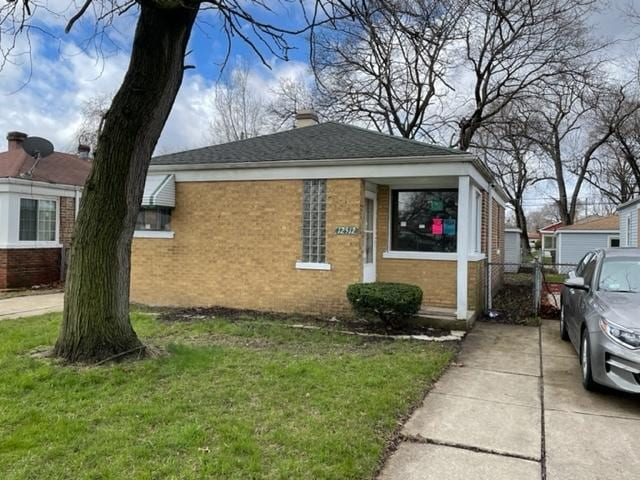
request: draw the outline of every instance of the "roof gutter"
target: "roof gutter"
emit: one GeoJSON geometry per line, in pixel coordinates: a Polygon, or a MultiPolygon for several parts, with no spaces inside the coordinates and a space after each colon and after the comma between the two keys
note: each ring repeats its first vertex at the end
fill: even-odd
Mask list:
{"type": "Polygon", "coordinates": [[[0,184],[30,185],[32,185],[49,188],[53,188],[62,190],[79,191],[83,191],[83,186],[74,185],[57,183],[24,179],[12,177],[0,177],[0,184]]]}

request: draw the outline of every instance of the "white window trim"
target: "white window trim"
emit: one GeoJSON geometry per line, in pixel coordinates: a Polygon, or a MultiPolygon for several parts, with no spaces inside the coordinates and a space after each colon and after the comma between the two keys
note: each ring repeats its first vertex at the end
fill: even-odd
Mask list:
{"type": "Polygon", "coordinates": [[[136,230],[134,233],[134,238],[145,238],[168,239],[173,239],[175,236],[175,231],[168,231],[146,230],[136,230]]]}
{"type": "Polygon", "coordinates": [[[331,264],[327,263],[317,263],[297,261],[294,268],[301,270],[318,270],[327,271],[331,270],[331,264]]]}
{"type": "Polygon", "coordinates": [[[471,213],[473,216],[473,229],[471,238],[470,253],[481,253],[482,247],[482,195],[479,189],[475,187],[472,187],[472,206],[471,213]]]}
{"type": "MultiPolygon", "coordinates": [[[[386,259],[399,259],[422,260],[435,260],[454,261],[458,259],[458,254],[455,252],[425,252],[403,251],[386,251],[381,255],[386,259]]],[[[476,261],[483,260],[487,258],[486,254],[478,252],[468,252],[467,259],[471,261],[476,261]]]]}
{"type": "Polygon", "coordinates": [[[387,251],[383,253],[383,258],[390,259],[410,259],[433,260],[456,260],[458,257],[457,253],[453,252],[431,252],[409,251],[387,251]]]}
{"type": "Polygon", "coordinates": [[[8,245],[6,248],[60,248],[63,246],[60,242],[60,211],[59,198],[57,197],[41,196],[18,196],[18,204],[16,236],[17,242],[13,247],[8,245]],[[46,201],[53,201],[55,204],[55,236],[53,241],[25,240],[20,240],[20,213],[21,203],[23,199],[27,200],[46,201]]]}
{"type": "MultiPolygon", "coordinates": [[[[382,253],[383,258],[394,259],[410,259],[433,260],[456,260],[458,256],[457,252],[432,252],[410,251],[393,250],[390,248],[392,244],[393,196],[393,191],[399,190],[401,191],[414,189],[427,190],[441,190],[436,187],[405,185],[389,188],[388,201],[387,243],[388,250],[382,253]]],[[[457,190],[457,187],[452,187],[445,190],[457,190]]],[[[461,210],[458,204],[458,212],[461,210]]],[[[458,230],[455,234],[458,235],[458,230]]]]}

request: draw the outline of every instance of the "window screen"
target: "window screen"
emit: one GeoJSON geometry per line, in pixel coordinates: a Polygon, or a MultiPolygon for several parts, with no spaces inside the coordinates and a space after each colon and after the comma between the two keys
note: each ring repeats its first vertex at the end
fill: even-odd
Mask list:
{"type": "Polygon", "coordinates": [[[456,252],[457,244],[457,190],[394,190],[392,197],[392,232],[391,241],[393,251],[449,252],[456,252]]]}
{"type": "Polygon", "coordinates": [[[326,245],[326,180],[305,180],[303,188],[302,243],[302,261],[310,263],[325,263],[326,245]]]}

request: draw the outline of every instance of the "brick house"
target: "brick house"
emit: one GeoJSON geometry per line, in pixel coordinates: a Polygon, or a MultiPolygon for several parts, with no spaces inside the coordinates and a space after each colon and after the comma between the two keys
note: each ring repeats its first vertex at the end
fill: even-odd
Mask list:
{"type": "Polygon", "coordinates": [[[77,155],[55,152],[37,161],[23,150],[22,143],[27,135],[20,132],[10,132],[7,136],[9,150],[0,153],[0,289],[50,284],[60,281],[62,275],[61,266],[70,243],[81,191],[91,167],[88,147],[80,146],[77,155]]]}
{"type": "MultiPolygon", "coordinates": [[[[255,310],[333,315],[351,312],[345,294],[348,284],[364,281],[408,282],[421,286],[424,292],[424,309],[454,319],[470,322],[483,305],[484,266],[487,258],[501,262],[504,248],[504,194],[492,185],[492,175],[476,156],[467,153],[332,122],[318,123],[313,113],[298,114],[294,130],[152,158],[143,204],[132,246],[132,300],[145,304],[183,306],[223,306],[255,310]]],[[[501,273],[495,269],[494,285],[500,285],[501,273]]]]}

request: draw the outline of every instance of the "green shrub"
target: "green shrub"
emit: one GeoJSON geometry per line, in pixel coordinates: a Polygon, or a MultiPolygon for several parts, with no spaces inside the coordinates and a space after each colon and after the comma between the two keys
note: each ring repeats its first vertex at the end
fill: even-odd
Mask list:
{"type": "Polygon", "coordinates": [[[356,312],[365,317],[375,316],[387,325],[398,326],[404,319],[417,313],[421,306],[423,293],[420,287],[411,284],[375,282],[376,283],[358,283],[350,285],[347,289],[347,298],[356,312]]]}

